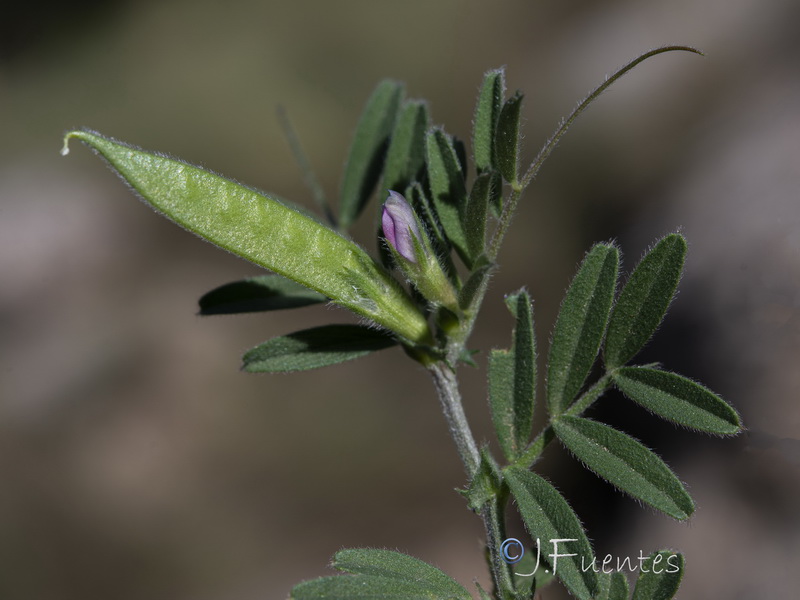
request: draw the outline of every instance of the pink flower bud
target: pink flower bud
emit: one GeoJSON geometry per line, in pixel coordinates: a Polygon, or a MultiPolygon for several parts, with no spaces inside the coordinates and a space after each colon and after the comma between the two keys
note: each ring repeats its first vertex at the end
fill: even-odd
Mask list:
{"type": "Polygon", "coordinates": [[[382,220],[382,226],[385,238],[390,245],[401,256],[412,263],[416,263],[414,244],[414,237],[420,243],[421,237],[413,209],[402,195],[394,191],[389,191],[389,196],[383,205],[382,220]]]}

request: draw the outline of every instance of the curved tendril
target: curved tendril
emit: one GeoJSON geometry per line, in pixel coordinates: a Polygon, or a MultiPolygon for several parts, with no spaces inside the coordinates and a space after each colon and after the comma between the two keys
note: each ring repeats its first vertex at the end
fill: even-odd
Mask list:
{"type": "Polygon", "coordinates": [[[651,57],[671,51],[685,51],[704,56],[703,52],[691,46],[673,45],[653,49],[639,56],[622,67],[609,77],[586,97],[578,105],[566,119],[562,119],[561,123],[554,133],[546,142],[533,161],[518,185],[514,186],[511,193],[504,204],[498,227],[493,236],[487,254],[492,260],[496,258],[522,193],[535,177],[543,164],[572,124],[588,107],[595,100],[616,81],[639,64],[651,57]]]}
{"type": "Polygon", "coordinates": [[[647,59],[660,54],[672,51],[685,51],[705,56],[700,50],[692,47],[675,45],[657,48],[643,54],[625,65],[608,78],[585,98],[581,101],[569,116],[561,122],[560,126],[545,144],[536,157],[522,179],[521,185],[523,189],[533,180],[544,162],[552,152],[560,140],[575,120],[595,100],[614,83],[631,70],[647,59]]]}

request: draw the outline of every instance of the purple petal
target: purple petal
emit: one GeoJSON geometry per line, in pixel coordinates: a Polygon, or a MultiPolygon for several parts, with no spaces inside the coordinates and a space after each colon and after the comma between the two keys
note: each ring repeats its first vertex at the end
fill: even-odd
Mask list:
{"type": "Polygon", "coordinates": [[[389,196],[383,205],[382,222],[384,234],[387,241],[402,257],[411,262],[416,262],[413,238],[420,239],[420,234],[413,209],[401,194],[389,190],[389,196]]]}

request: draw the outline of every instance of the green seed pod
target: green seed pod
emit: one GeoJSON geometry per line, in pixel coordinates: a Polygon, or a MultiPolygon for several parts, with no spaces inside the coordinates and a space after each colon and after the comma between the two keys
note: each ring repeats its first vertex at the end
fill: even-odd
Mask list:
{"type": "Polygon", "coordinates": [[[431,333],[426,320],[400,285],[360,247],[340,234],[271,197],[193,165],[136,148],[84,130],[66,133],[63,154],[70,138],[77,138],[101,155],[147,203],[181,226],[228,251],[323,294],[334,302],[394,332],[407,343],[418,344],[431,343],[431,333]]]}

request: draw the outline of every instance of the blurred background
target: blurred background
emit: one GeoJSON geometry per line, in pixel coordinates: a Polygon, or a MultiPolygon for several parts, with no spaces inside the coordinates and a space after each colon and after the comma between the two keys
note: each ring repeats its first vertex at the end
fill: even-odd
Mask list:
{"type": "MultiPolygon", "coordinates": [[[[0,597],[12,599],[243,600],[286,597],[295,582],[332,572],[325,566],[336,549],[355,546],[395,548],[434,563],[474,591],[475,578],[486,586],[481,524],[453,490],[466,483],[427,375],[395,349],[307,374],[256,376],[238,372],[241,352],[273,336],[329,321],[350,322],[346,311],[318,307],[271,314],[199,318],[196,301],[208,289],[261,271],[181,230],[143,206],[89,150],[74,142],[69,157],[59,156],[63,131],[81,126],[203,165],[251,185],[312,205],[274,113],[284,105],[329,196],[335,197],[351,133],[369,92],[384,76],[406,81],[408,96],[429,99],[434,121],[468,141],[475,96],[485,70],[505,64],[509,88],[525,91],[526,151],[531,158],[564,115],[607,74],[649,48],[674,43],[698,46],[707,57],[676,53],[655,57],[619,82],[578,121],[529,190],[510,233],[474,342],[482,368],[488,348],[508,346],[512,324],[501,297],[525,284],[534,297],[539,347],[545,349],[558,305],[579,260],[593,241],[617,239],[628,271],[658,236],[680,229],[690,242],[686,274],[665,324],[639,360],[658,361],[713,388],[739,409],[750,432],[735,439],[711,439],[667,426],[619,396],[609,395],[590,415],[621,427],[658,451],[686,483],[699,507],[689,523],[677,523],[632,501],[584,470],[553,444],[542,470],[568,497],[590,531],[598,555],[632,556],[668,547],[685,553],[688,565],[680,598],[794,598],[800,579],[800,369],[800,5],[795,0],[605,1],[311,1],[109,0],[100,1],[16,3],[5,8],[0,30],[0,440],[0,597]]],[[[479,439],[491,441],[483,370],[462,369],[466,407],[479,439]]],[[[373,250],[369,215],[354,235],[373,250]]],[[[520,524],[512,520],[509,533],[525,535],[520,524]]],[[[562,598],[555,586],[544,598],[562,598]]]]}

